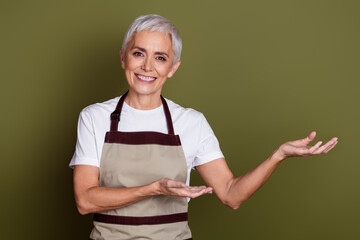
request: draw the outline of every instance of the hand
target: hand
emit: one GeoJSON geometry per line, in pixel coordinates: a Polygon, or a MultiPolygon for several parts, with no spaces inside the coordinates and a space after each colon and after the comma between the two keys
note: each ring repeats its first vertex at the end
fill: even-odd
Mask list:
{"type": "Polygon", "coordinates": [[[186,197],[195,198],[205,194],[210,194],[212,193],[212,189],[211,187],[201,186],[188,186],[184,183],[179,181],[175,181],[167,178],[163,178],[158,181],[159,185],[159,191],[161,195],[165,195],[179,197],[186,197]]]}
{"type": "Polygon", "coordinates": [[[334,137],[325,144],[321,146],[322,142],[323,141],[319,141],[313,146],[308,146],[309,143],[313,141],[316,135],[316,131],[312,131],[306,138],[287,142],[281,145],[277,151],[275,151],[275,155],[276,154],[281,158],[279,159],[284,159],[289,157],[293,157],[306,156],[316,155],[329,152],[329,151],[335,147],[338,141],[337,137],[334,137]]]}

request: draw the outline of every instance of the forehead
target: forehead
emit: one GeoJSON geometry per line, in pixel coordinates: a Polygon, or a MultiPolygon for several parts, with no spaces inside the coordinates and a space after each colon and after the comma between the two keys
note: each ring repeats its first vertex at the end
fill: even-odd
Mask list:
{"type": "Polygon", "coordinates": [[[165,52],[169,54],[173,54],[172,46],[172,42],[170,37],[169,34],[161,32],[155,31],[152,32],[148,31],[140,31],[142,32],[137,32],[133,34],[132,40],[129,43],[129,45],[130,49],[134,47],[140,47],[145,49],[148,51],[165,52]]]}

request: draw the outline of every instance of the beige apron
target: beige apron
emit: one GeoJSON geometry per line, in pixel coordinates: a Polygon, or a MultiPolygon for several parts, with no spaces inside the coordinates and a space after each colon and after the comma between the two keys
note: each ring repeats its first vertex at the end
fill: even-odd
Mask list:
{"type": "MultiPolygon", "coordinates": [[[[125,188],[146,185],[164,177],[175,180],[185,182],[187,177],[187,169],[185,156],[181,144],[179,136],[174,134],[173,125],[169,109],[164,98],[161,96],[168,129],[168,134],[156,132],[122,132],[118,131],[118,125],[124,100],[127,94],[126,92],[120,99],[115,110],[111,115],[111,127],[110,131],[106,133],[104,145],[101,158],[99,184],[104,187],[125,188]]],[[[89,238],[94,240],[103,239],[124,239],[128,240],[132,239],[141,240],[145,239],[164,240],[179,240],[192,239],[187,220],[187,199],[161,195],[157,195],[122,208],[102,212],[94,214],[94,227],[89,238]]]]}

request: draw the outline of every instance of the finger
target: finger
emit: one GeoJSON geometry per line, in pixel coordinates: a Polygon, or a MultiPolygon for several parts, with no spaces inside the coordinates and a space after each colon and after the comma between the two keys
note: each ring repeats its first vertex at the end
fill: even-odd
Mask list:
{"type": "Polygon", "coordinates": [[[316,136],[316,132],[314,131],[312,131],[307,137],[303,139],[303,141],[306,145],[313,141],[314,140],[316,136]]]}
{"type": "Polygon", "coordinates": [[[192,198],[196,198],[205,194],[207,194],[206,190],[204,189],[200,191],[195,193],[189,193],[189,197],[192,198]]]}
{"type": "Polygon", "coordinates": [[[327,153],[328,152],[336,146],[338,142],[337,141],[329,147],[323,151],[323,153],[327,153]]]}
{"type": "Polygon", "coordinates": [[[205,186],[187,186],[187,188],[188,188],[191,189],[189,188],[200,189],[204,189],[208,187],[205,186]]]}
{"type": "Polygon", "coordinates": [[[322,146],[318,148],[318,149],[313,152],[313,154],[320,154],[326,149],[336,142],[337,140],[337,138],[334,138],[332,139],[322,146]]]}
{"type": "Polygon", "coordinates": [[[314,151],[315,151],[321,146],[322,142],[323,141],[318,141],[316,144],[309,149],[312,154],[314,151]]]}
{"type": "Polygon", "coordinates": [[[188,197],[193,198],[201,195],[204,194],[204,190],[199,191],[195,192],[192,192],[187,189],[183,188],[184,189],[177,188],[176,189],[172,189],[172,194],[173,196],[182,197],[188,197]]]}
{"type": "Polygon", "coordinates": [[[335,142],[326,149],[322,152],[324,153],[327,153],[328,152],[336,146],[337,142],[338,141],[335,142]]]}
{"type": "Polygon", "coordinates": [[[205,190],[205,192],[211,194],[213,190],[211,187],[207,187],[205,190]]]}
{"type": "Polygon", "coordinates": [[[190,192],[198,192],[203,190],[207,190],[208,189],[204,186],[191,186],[193,187],[188,186],[186,189],[190,192]]]}
{"type": "Polygon", "coordinates": [[[212,193],[213,189],[210,187],[206,187],[205,189],[205,193],[212,193]]]}
{"type": "Polygon", "coordinates": [[[190,187],[193,189],[185,189],[181,190],[183,195],[187,197],[194,198],[198,197],[205,194],[211,194],[213,190],[211,187],[199,188],[201,187],[190,187]]]}
{"type": "Polygon", "coordinates": [[[206,188],[194,187],[188,187],[186,190],[189,192],[194,193],[199,192],[204,190],[206,188]]]}

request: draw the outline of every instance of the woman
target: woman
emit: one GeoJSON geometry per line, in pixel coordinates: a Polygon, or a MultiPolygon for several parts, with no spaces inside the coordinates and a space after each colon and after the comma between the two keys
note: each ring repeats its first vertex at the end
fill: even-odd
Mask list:
{"type": "Polygon", "coordinates": [[[286,158],[296,156],[308,156],[329,152],[337,143],[337,138],[333,138],[324,145],[319,141],[313,146],[307,146],[315,137],[316,133],[312,132],[304,139],[284,143],[269,157],[253,170],[238,178],[234,177],[227,165],[216,138],[205,118],[202,114],[192,109],[186,109],[161,96],[161,91],[166,79],[172,77],[180,65],[180,57],[182,46],[180,37],[175,27],[166,19],[157,15],[146,15],[138,18],[131,24],[125,36],[120,54],[122,66],[130,89],[123,96],[101,103],[90,105],[82,111],[79,118],[78,137],[75,154],[69,166],[74,167],[74,188],[76,204],[81,214],[94,213],[94,227],[90,239],[191,239],[191,234],[187,222],[187,198],[194,198],[214,192],[221,202],[235,210],[263,185],[279,164],[286,158]],[[190,168],[196,168],[208,186],[189,186],[190,168]]]}

